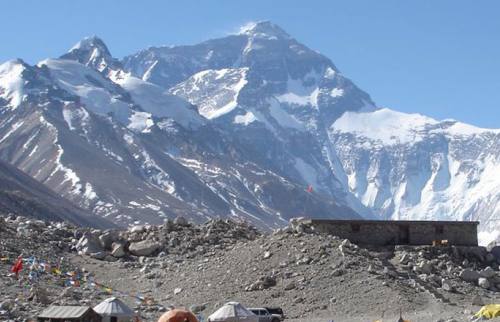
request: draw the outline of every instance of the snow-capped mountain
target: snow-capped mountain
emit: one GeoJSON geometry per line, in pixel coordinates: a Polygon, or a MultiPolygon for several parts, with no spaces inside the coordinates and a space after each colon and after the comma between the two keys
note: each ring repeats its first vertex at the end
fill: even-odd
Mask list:
{"type": "Polygon", "coordinates": [[[32,67],[19,60],[0,65],[0,156],[56,191],[95,213],[125,224],[137,221],[153,223],[180,214],[199,220],[216,216],[234,216],[246,218],[261,226],[280,226],[291,217],[303,215],[330,218],[368,217],[484,220],[483,229],[494,229],[499,211],[498,175],[494,171],[499,168],[499,131],[480,129],[453,121],[438,121],[418,115],[404,114],[376,107],[370,97],[342,74],[328,58],[308,48],[271,22],[248,24],[236,34],[187,46],[151,47],[120,60],[113,57],[103,41],[96,37],[85,38],[58,59],[48,59],[32,67]],[[313,193],[305,191],[310,184],[313,193]]]}
{"type": "Polygon", "coordinates": [[[451,120],[439,121],[417,114],[406,114],[384,108],[369,112],[347,112],[330,126],[330,135],[347,175],[346,185],[365,205],[384,218],[410,220],[477,220],[481,222],[483,230],[493,231],[499,228],[500,208],[500,130],[483,129],[451,120]]]}
{"type": "MultiPolygon", "coordinates": [[[[323,217],[346,218],[359,216],[350,206],[346,196],[352,196],[341,189],[335,198],[323,193],[310,194],[305,191],[308,181],[293,167],[296,157],[291,154],[283,141],[265,127],[253,127],[244,135],[245,128],[234,128],[232,123],[214,124],[201,111],[202,105],[145,80],[122,68],[122,63],[111,57],[102,40],[92,37],[83,40],[59,59],[47,59],[32,67],[21,61],[6,62],[1,68],[2,120],[0,127],[0,157],[13,164],[64,196],[99,215],[111,218],[117,223],[126,224],[137,221],[154,223],[180,214],[199,220],[216,216],[232,216],[243,217],[261,226],[279,226],[293,216],[311,212],[323,217]],[[287,169],[280,159],[292,164],[292,169],[287,169]]],[[[246,68],[239,68],[236,74],[228,69],[227,76],[220,72],[214,77],[222,81],[217,85],[228,90],[213,89],[213,102],[229,92],[231,97],[225,104],[228,111],[236,108],[239,92],[246,83],[246,68]],[[230,76],[238,79],[237,84],[226,84],[230,76]]],[[[300,170],[307,174],[311,167],[303,160],[300,170]]]]}

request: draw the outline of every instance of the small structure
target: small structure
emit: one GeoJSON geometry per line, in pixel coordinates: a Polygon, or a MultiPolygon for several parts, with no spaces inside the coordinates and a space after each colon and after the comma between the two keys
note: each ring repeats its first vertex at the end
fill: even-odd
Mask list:
{"type": "Polygon", "coordinates": [[[253,313],[244,307],[244,306],[237,302],[228,302],[211,315],[208,318],[208,322],[237,322],[241,321],[250,322],[258,322],[259,320],[258,316],[253,313]]]}
{"type": "Polygon", "coordinates": [[[102,322],[125,322],[134,321],[136,315],[134,311],[130,308],[121,300],[115,297],[110,298],[106,299],[92,309],[102,317],[102,322]]]}
{"type": "Polygon", "coordinates": [[[444,221],[399,221],[365,220],[334,220],[311,219],[302,221],[306,224],[310,225],[316,231],[337,236],[344,239],[348,239],[352,242],[359,244],[384,246],[385,245],[431,245],[435,244],[439,245],[474,246],[478,246],[477,228],[480,222],[444,221]]]}
{"type": "Polygon", "coordinates": [[[90,307],[86,306],[51,306],[46,309],[38,316],[37,321],[42,322],[101,322],[102,320],[100,316],[90,307]]]}
{"type": "Polygon", "coordinates": [[[195,315],[191,312],[186,310],[176,309],[174,309],[169,311],[162,315],[158,321],[159,322],[198,322],[198,320],[195,315]]]}

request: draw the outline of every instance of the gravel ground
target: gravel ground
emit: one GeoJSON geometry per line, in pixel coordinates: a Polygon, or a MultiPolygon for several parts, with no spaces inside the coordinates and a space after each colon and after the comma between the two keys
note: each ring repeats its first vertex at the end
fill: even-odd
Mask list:
{"type": "MultiPolygon", "coordinates": [[[[480,296],[484,303],[500,303],[499,294],[495,288],[487,290],[461,280],[458,276],[463,259],[456,248],[409,247],[365,249],[334,237],[316,234],[283,232],[267,235],[251,234],[253,240],[239,239],[239,234],[218,231],[211,226],[211,243],[194,247],[191,243],[203,229],[188,226],[175,230],[175,237],[182,246],[182,235],[194,236],[186,239],[196,252],[179,246],[170,252],[160,252],[151,257],[128,256],[113,262],[97,259],[71,251],[77,229],[70,227],[39,226],[29,237],[17,234],[14,223],[0,226],[0,256],[16,257],[19,253],[34,255],[55,262],[63,256],[68,269],[79,269],[91,273],[96,280],[117,290],[139,294],[155,300],[139,307],[133,298],[121,297],[131,306],[140,311],[144,321],[155,321],[168,306],[191,308],[195,306],[202,308],[202,314],[206,317],[226,301],[239,301],[248,307],[281,306],[291,322],[364,321],[398,321],[400,308],[405,318],[413,322],[447,321],[452,318],[458,321],[467,321],[481,306],[472,304],[474,296],[480,296]],[[414,273],[403,258],[432,263],[427,274],[414,273]],[[447,292],[435,281],[447,278],[453,289],[447,292]],[[225,242],[221,243],[223,233],[225,242]]],[[[0,320],[7,319],[1,313],[7,301],[12,305],[10,316],[20,321],[36,314],[50,303],[95,305],[110,295],[100,289],[86,287],[66,288],[51,275],[43,275],[39,282],[39,288],[44,288],[48,303],[41,303],[37,300],[28,301],[29,289],[19,287],[19,283],[8,275],[12,263],[1,261],[0,266],[0,320]]],[[[467,264],[480,270],[484,264],[471,258],[467,264]]],[[[160,230],[143,234],[150,236],[162,235],[160,230]]]]}

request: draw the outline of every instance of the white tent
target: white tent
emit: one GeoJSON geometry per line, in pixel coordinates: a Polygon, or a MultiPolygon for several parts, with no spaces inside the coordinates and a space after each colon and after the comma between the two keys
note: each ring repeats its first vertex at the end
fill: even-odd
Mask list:
{"type": "Polygon", "coordinates": [[[94,307],[94,311],[102,317],[102,322],[122,322],[133,321],[135,317],[134,311],[130,308],[123,302],[119,298],[112,297],[105,300],[96,306],[94,307]]]}
{"type": "Polygon", "coordinates": [[[237,302],[228,302],[211,315],[208,318],[208,322],[258,322],[259,320],[257,316],[253,313],[244,307],[244,306],[237,302]]]}

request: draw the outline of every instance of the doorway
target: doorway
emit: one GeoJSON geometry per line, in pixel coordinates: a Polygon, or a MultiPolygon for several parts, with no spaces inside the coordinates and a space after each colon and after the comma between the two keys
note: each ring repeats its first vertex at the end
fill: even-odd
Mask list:
{"type": "Polygon", "coordinates": [[[398,244],[403,245],[408,245],[410,242],[410,238],[409,225],[399,225],[399,229],[398,244]]]}

